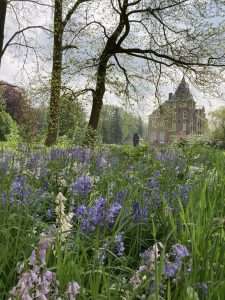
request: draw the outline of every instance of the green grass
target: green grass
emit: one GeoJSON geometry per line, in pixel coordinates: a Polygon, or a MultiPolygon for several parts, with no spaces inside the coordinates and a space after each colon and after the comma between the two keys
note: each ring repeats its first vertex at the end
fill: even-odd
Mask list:
{"type": "MultiPolygon", "coordinates": [[[[225,293],[225,158],[224,152],[200,146],[187,146],[179,152],[184,156],[185,166],[177,176],[175,169],[178,163],[169,162],[161,163],[144,147],[134,149],[130,147],[113,147],[107,150],[112,157],[116,157],[118,161],[105,170],[96,170],[93,160],[90,166],[83,167],[85,172],[97,177],[93,191],[88,199],[72,198],[67,187],[63,191],[70,203],[92,205],[96,198],[101,195],[107,198],[109,203],[113,202],[116,192],[126,190],[126,196],[120,213],[112,229],[100,228],[89,234],[85,234],[80,230],[79,223],[75,220],[72,232],[64,241],[57,240],[49,256],[48,265],[49,269],[56,272],[60,293],[64,295],[68,282],[75,280],[82,287],[78,299],[84,300],[119,299],[133,300],[138,299],[161,300],[223,300],[225,293]],[[148,190],[145,185],[156,170],[160,170],[160,198],[165,200],[165,192],[173,193],[180,184],[192,184],[192,189],[188,198],[187,206],[182,206],[182,199],[178,197],[175,208],[170,210],[168,202],[164,201],[160,208],[152,207],[146,220],[135,222],[131,213],[132,204],[136,201],[142,204],[152,200],[150,196],[144,196],[148,190]],[[164,246],[154,272],[143,273],[142,283],[137,290],[133,288],[129,281],[139,267],[143,263],[139,255],[159,240],[164,246]],[[190,253],[190,257],[186,259],[181,270],[177,274],[176,279],[167,280],[164,275],[164,264],[172,245],[177,243],[185,245],[190,253]],[[124,233],[125,254],[120,257],[116,255],[113,244],[116,234],[124,233]],[[105,263],[101,263],[99,256],[100,251],[106,242],[108,246],[105,263]],[[192,166],[198,167],[202,170],[189,178],[189,173],[192,166]],[[207,293],[199,287],[207,284],[207,293]]],[[[24,207],[18,206],[8,207],[0,206],[0,299],[7,299],[8,292],[16,284],[18,277],[16,272],[17,264],[26,260],[37,243],[41,231],[50,225],[42,216],[39,209],[39,215],[34,216],[34,211],[24,207]]],[[[54,198],[58,191],[53,179],[59,175],[64,177],[67,182],[71,182],[78,175],[78,171],[73,169],[73,164],[65,166],[63,162],[51,163],[47,166],[50,171],[48,178],[52,192],[44,200],[42,213],[45,214],[49,199],[54,203],[54,198]]],[[[9,182],[13,177],[8,174],[8,181],[4,179],[5,189],[9,187],[9,182]]],[[[35,182],[31,177],[30,182],[35,182]]]]}

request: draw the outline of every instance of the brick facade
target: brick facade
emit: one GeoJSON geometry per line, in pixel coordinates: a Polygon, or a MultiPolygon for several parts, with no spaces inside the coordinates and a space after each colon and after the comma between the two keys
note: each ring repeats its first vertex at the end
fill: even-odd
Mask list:
{"type": "Polygon", "coordinates": [[[169,99],[165,102],[149,116],[148,136],[151,143],[158,143],[160,144],[169,143],[176,138],[186,137],[196,135],[202,135],[205,131],[207,120],[206,121],[205,111],[204,107],[200,109],[196,108],[196,104],[190,91],[189,87],[184,78],[183,78],[177,89],[174,94],[170,93],[169,95],[169,99]]]}

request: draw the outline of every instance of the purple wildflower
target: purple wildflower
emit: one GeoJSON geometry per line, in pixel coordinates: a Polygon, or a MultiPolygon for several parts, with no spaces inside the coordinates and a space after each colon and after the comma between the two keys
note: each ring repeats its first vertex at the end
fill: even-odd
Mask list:
{"type": "Polygon", "coordinates": [[[97,157],[96,161],[96,165],[98,169],[102,169],[107,167],[108,163],[104,156],[101,154],[97,157]]]}
{"type": "Polygon", "coordinates": [[[71,189],[73,193],[78,194],[82,196],[87,196],[90,192],[92,188],[92,182],[90,177],[88,176],[81,176],[71,185],[71,189]]]}
{"type": "Polygon", "coordinates": [[[133,203],[132,208],[133,212],[132,212],[134,220],[134,221],[138,222],[136,221],[146,220],[148,216],[148,208],[146,207],[141,207],[139,203],[138,202],[134,202],[136,203],[133,203]]]}
{"type": "Polygon", "coordinates": [[[114,201],[122,204],[127,196],[128,192],[127,190],[123,190],[118,192],[117,191],[114,201]]]}
{"type": "Polygon", "coordinates": [[[125,249],[124,242],[124,238],[123,233],[120,233],[115,236],[115,240],[116,254],[119,256],[123,256],[124,254],[125,249]]]}
{"type": "Polygon", "coordinates": [[[91,220],[91,222],[95,225],[101,224],[104,223],[105,214],[105,210],[106,200],[104,198],[100,197],[95,203],[95,205],[93,207],[89,208],[89,216],[91,220]]]}
{"type": "Polygon", "coordinates": [[[82,205],[78,207],[75,212],[75,215],[78,217],[85,216],[83,215],[87,214],[87,207],[84,205],[82,205]]]}
{"type": "Polygon", "coordinates": [[[73,160],[76,160],[80,162],[81,163],[85,164],[89,162],[91,158],[91,150],[87,148],[74,148],[76,149],[71,149],[69,152],[70,155],[73,160]]]}
{"type": "Polygon", "coordinates": [[[67,290],[67,293],[69,300],[76,300],[76,296],[80,293],[80,287],[78,283],[74,281],[75,282],[69,282],[67,290]]]}
{"type": "Polygon", "coordinates": [[[79,220],[81,227],[82,230],[86,232],[91,232],[95,230],[96,226],[104,226],[106,225],[111,226],[114,224],[117,217],[121,209],[121,205],[120,204],[116,202],[111,205],[109,209],[107,209],[106,205],[107,203],[105,198],[101,197],[96,200],[96,201],[93,206],[89,207],[87,207],[84,205],[79,206],[75,211],[75,215],[79,220]]]}
{"type": "Polygon", "coordinates": [[[27,201],[31,193],[31,190],[26,181],[26,180],[25,176],[17,176],[13,182],[12,183],[10,189],[10,200],[12,204],[15,201],[27,201]]]}
{"type": "Polygon", "coordinates": [[[178,260],[174,262],[169,262],[168,260],[165,264],[164,271],[164,273],[167,278],[172,278],[176,277],[176,275],[179,270],[181,266],[181,262],[182,261],[178,260]]]}
{"type": "Polygon", "coordinates": [[[188,249],[184,246],[180,244],[176,244],[172,246],[172,253],[175,257],[176,259],[180,259],[186,257],[190,256],[189,255],[189,253],[188,249]]]}
{"type": "Polygon", "coordinates": [[[116,202],[114,202],[111,206],[108,211],[107,216],[106,218],[109,225],[113,225],[114,224],[116,219],[119,214],[122,207],[120,203],[116,202]]]}

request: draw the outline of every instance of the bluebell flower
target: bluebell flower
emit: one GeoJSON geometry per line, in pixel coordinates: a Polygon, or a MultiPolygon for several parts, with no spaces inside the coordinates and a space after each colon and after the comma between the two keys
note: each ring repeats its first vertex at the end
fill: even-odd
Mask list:
{"type": "Polygon", "coordinates": [[[145,207],[141,207],[139,203],[138,202],[134,202],[132,206],[132,213],[134,220],[134,221],[138,222],[136,221],[145,221],[147,219],[148,215],[148,210],[147,206],[145,207]]]}
{"type": "Polygon", "coordinates": [[[83,196],[87,196],[90,192],[92,188],[92,182],[90,177],[88,176],[81,176],[71,185],[71,189],[73,193],[83,196]]]}
{"type": "Polygon", "coordinates": [[[123,190],[118,192],[117,192],[115,196],[114,201],[119,203],[122,204],[127,196],[128,192],[127,190],[123,190]]]}
{"type": "Polygon", "coordinates": [[[87,148],[84,148],[78,147],[70,150],[70,155],[73,160],[76,160],[80,162],[81,163],[85,164],[89,163],[89,162],[91,158],[91,150],[87,148]]]}
{"type": "Polygon", "coordinates": [[[26,201],[24,202],[28,201],[29,197],[31,194],[31,189],[27,183],[25,176],[17,176],[12,183],[10,189],[10,201],[12,204],[15,200],[16,202],[19,201],[21,202],[26,201]]]}
{"type": "Polygon", "coordinates": [[[89,208],[89,217],[91,221],[94,225],[102,225],[104,223],[105,215],[105,210],[106,200],[104,198],[100,197],[95,203],[95,205],[93,207],[89,208]]]}
{"type": "Polygon", "coordinates": [[[171,262],[167,261],[165,264],[164,269],[164,275],[168,278],[175,278],[177,273],[181,267],[181,261],[179,260],[175,260],[177,261],[171,262]]]}
{"type": "Polygon", "coordinates": [[[125,249],[124,242],[124,238],[123,233],[120,233],[116,235],[115,238],[115,242],[116,254],[119,256],[123,256],[124,254],[125,249]]]}
{"type": "Polygon", "coordinates": [[[113,225],[116,219],[119,214],[122,207],[120,203],[116,202],[114,202],[109,209],[107,213],[107,217],[106,218],[109,225],[113,225]]]}
{"type": "Polygon", "coordinates": [[[49,156],[50,160],[52,161],[59,160],[63,160],[66,156],[67,158],[67,155],[66,150],[62,149],[51,149],[49,156]]]}
{"type": "Polygon", "coordinates": [[[36,154],[32,154],[30,158],[29,156],[27,163],[26,164],[26,168],[28,168],[30,170],[35,170],[33,169],[37,168],[39,160],[41,159],[41,155],[38,153],[34,153],[36,154]]]}
{"type": "Polygon", "coordinates": [[[190,255],[188,249],[187,250],[186,246],[180,244],[176,244],[172,246],[172,253],[176,259],[180,259],[186,257],[188,257],[190,255]]]}
{"type": "Polygon", "coordinates": [[[191,186],[187,184],[182,184],[184,185],[180,185],[178,186],[179,192],[179,196],[181,197],[183,204],[185,204],[186,205],[188,201],[190,192],[191,190],[191,186]]]}
{"type": "Polygon", "coordinates": [[[76,216],[80,217],[81,216],[85,216],[83,215],[87,214],[87,207],[84,205],[82,205],[78,207],[75,211],[76,216]]]}
{"type": "Polygon", "coordinates": [[[160,186],[160,183],[157,177],[152,176],[149,180],[148,185],[150,189],[152,189],[157,188],[157,190],[160,186]]]}
{"type": "Polygon", "coordinates": [[[118,203],[113,203],[107,210],[106,203],[106,199],[102,197],[101,197],[96,200],[96,201],[93,206],[89,207],[82,205],[75,209],[75,216],[79,219],[81,227],[82,230],[86,232],[90,232],[95,230],[96,226],[107,226],[111,227],[114,224],[122,206],[118,203]]]}
{"type": "Polygon", "coordinates": [[[96,163],[97,169],[102,169],[106,167],[107,167],[108,163],[105,157],[101,154],[99,155],[98,156],[96,160],[96,163]]]}

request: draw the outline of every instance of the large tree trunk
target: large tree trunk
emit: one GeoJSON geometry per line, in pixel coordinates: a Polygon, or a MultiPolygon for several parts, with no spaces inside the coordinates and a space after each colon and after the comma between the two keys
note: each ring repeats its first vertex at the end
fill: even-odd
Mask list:
{"type": "Polygon", "coordinates": [[[5,23],[7,7],[7,0],[0,0],[0,66],[1,64],[2,54],[4,38],[4,33],[5,23]]]}
{"type": "Polygon", "coordinates": [[[101,110],[103,103],[103,98],[105,91],[106,70],[107,69],[107,60],[100,63],[97,73],[97,78],[96,87],[95,91],[93,95],[93,102],[92,109],[88,126],[95,130],[97,129],[100,115],[101,110]]]}
{"type": "Polygon", "coordinates": [[[100,61],[97,72],[97,78],[95,92],[94,90],[93,97],[92,108],[90,117],[88,125],[88,128],[86,136],[85,144],[90,145],[94,142],[96,134],[96,130],[97,130],[100,117],[101,110],[103,105],[103,99],[105,91],[106,72],[107,68],[107,64],[110,57],[110,56],[106,54],[103,51],[103,54],[101,58],[100,57],[100,61]]]}
{"type": "MultiPolygon", "coordinates": [[[[92,109],[89,121],[85,144],[93,144],[96,134],[96,130],[97,130],[100,117],[101,110],[103,105],[103,99],[105,91],[106,74],[108,61],[115,51],[117,47],[117,41],[124,28],[126,24],[127,19],[126,12],[128,5],[128,0],[123,0],[123,5],[119,23],[115,30],[109,38],[104,49],[100,58],[100,62],[98,67],[97,74],[96,88],[93,94],[93,98],[92,109]]],[[[125,37],[127,33],[125,31],[124,35],[125,37]]]]}
{"type": "Polygon", "coordinates": [[[48,130],[46,139],[45,143],[48,147],[56,143],[58,133],[59,121],[59,108],[60,102],[61,82],[62,60],[62,40],[63,32],[62,9],[62,0],[55,0],[54,23],[54,34],[53,57],[52,75],[51,84],[50,108],[49,114],[48,125],[48,130]]]}

